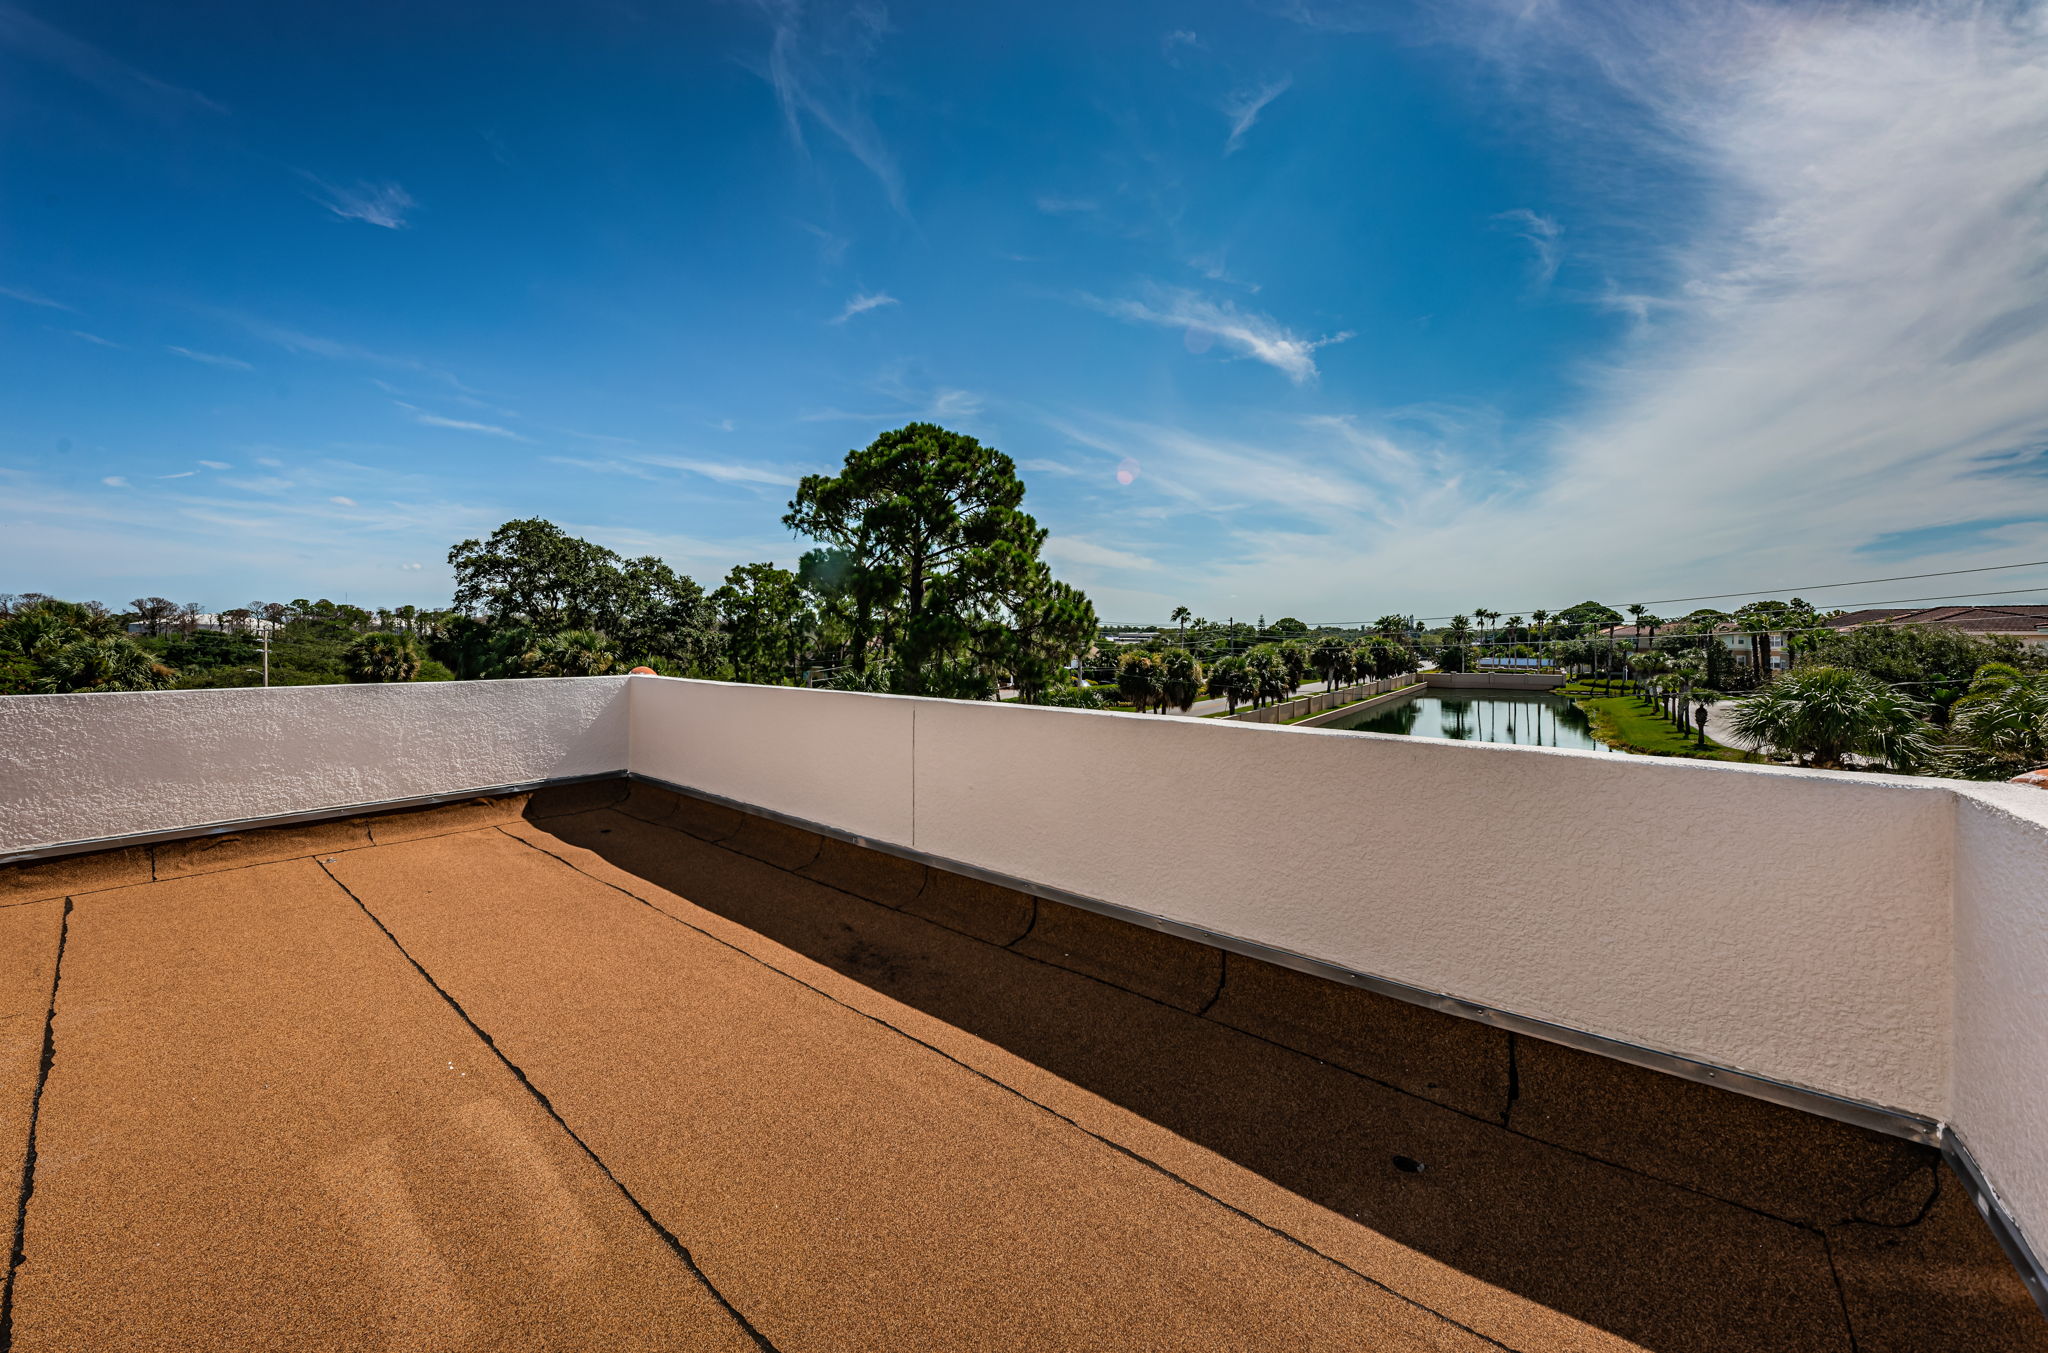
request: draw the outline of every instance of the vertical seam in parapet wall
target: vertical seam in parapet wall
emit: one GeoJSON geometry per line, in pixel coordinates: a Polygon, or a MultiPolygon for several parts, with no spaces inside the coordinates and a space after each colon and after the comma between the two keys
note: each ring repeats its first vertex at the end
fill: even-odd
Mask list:
{"type": "Polygon", "coordinates": [[[31,1098],[27,1138],[19,1179],[14,1235],[4,1277],[0,1279],[0,1353],[5,1353],[13,1344],[13,1299],[16,1274],[26,1256],[26,1217],[34,1185],[40,1103],[54,1060],[54,1016],[72,906],[71,897],[64,898],[37,1076],[31,1098]]]}
{"type": "Polygon", "coordinates": [[[1955,1102],[1955,1072],[1958,1042],[1958,902],[1961,891],[1959,875],[1962,861],[1961,838],[1964,812],[1969,811],[1969,802],[1964,795],[1953,790],[1944,790],[1951,802],[1948,817],[1948,839],[1947,896],[1944,900],[1947,947],[1944,975],[1946,991],[1943,1007],[1946,1025],[1943,1052],[1940,1120],[1952,1122],[1955,1102]]]}
{"type": "Polygon", "coordinates": [[[626,744],[623,770],[630,776],[635,769],[638,729],[638,714],[637,707],[641,700],[637,693],[639,683],[635,677],[628,675],[625,690],[626,706],[626,744]]]}
{"type": "Polygon", "coordinates": [[[1518,1034],[1510,1029],[1506,1035],[1507,1073],[1506,1096],[1501,1118],[1501,1125],[1505,1128],[1510,1126],[1511,1113],[1520,1094],[1518,1053],[1519,1049],[1518,1034]]]}
{"type": "Polygon", "coordinates": [[[687,1247],[664,1226],[570,1125],[545,1094],[468,1013],[409,952],[379,917],[321,861],[321,870],[360,909],[407,962],[507,1070],[594,1165],[697,1280],[762,1351],[779,1352],[706,1276],[687,1247]]]}
{"type": "Polygon", "coordinates": [[[599,876],[526,837],[505,833],[509,838],[559,862],[576,873],[633,900],[662,918],[790,981],[826,1001],[892,1033],[958,1067],[980,1081],[1039,1110],[1112,1151],[1156,1173],[1274,1237],[1320,1259],[1413,1308],[1425,1312],[1493,1347],[1514,1353],[1512,1347],[1395,1288],[1253,1212],[1232,1203],[1137,1150],[1092,1129],[1046,1103],[898,1025],[816,985],[725,938],[664,909],[619,884],[599,876]]]}
{"type": "Polygon", "coordinates": [[[1199,1018],[1206,1018],[1221,997],[1226,985],[1230,962],[1230,953],[1226,950],[1218,949],[1218,980],[1214,991],[1198,1010],[1192,1012],[1199,1018]]]}
{"type": "Polygon", "coordinates": [[[917,785],[918,756],[917,749],[917,722],[918,706],[913,702],[910,712],[909,803],[910,831],[910,843],[913,848],[917,848],[917,812],[918,808],[917,785]]]}

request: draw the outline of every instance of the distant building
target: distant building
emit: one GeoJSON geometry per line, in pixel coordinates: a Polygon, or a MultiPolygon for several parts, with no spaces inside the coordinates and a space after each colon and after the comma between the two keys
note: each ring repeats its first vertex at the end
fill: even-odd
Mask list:
{"type": "Polygon", "coordinates": [[[1969,604],[1912,609],[1870,608],[1846,613],[1827,622],[1830,629],[1847,631],[1870,625],[1931,625],[1951,628],[1984,638],[2011,638],[2033,652],[2048,654],[2048,604],[1985,605],[1969,604]]]}
{"type": "MultiPolygon", "coordinates": [[[[177,615],[158,622],[158,633],[179,632],[237,632],[260,636],[274,633],[278,627],[274,622],[254,616],[238,621],[224,621],[219,614],[202,613],[195,615],[177,615]]],[[[129,634],[147,634],[151,626],[146,622],[131,622],[126,627],[129,634]]]]}
{"type": "MultiPolygon", "coordinates": [[[[2010,637],[2032,651],[2048,656],[2048,604],[2021,604],[2008,606],[1962,605],[1922,608],[1867,608],[1845,613],[1820,622],[1827,630],[1846,632],[1870,625],[1941,625],[1983,638],[2010,637]]],[[[1732,621],[1716,625],[1716,636],[1739,663],[1748,664],[1754,660],[1753,635],[1732,621]]],[[[1780,672],[1789,666],[1789,630],[1778,629],[1759,634],[1767,669],[1780,672]]],[[[1597,632],[1640,649],[1648,648],[1653,634],[1650,626],[1620,625],[1597,632]]],[[[1659,627],[1656,632],[1671,636],[1672,625],[1659,627]]]]}

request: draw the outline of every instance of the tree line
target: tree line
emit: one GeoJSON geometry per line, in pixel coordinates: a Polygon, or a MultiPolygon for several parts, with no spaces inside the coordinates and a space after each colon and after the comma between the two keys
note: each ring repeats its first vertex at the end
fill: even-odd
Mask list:
{"type": "Polygon", "coordinates": [[[1040,552],[1047,533],[1023,508],[1025,488],[1009,455],[936,425],[917,422],[849,452],[838,474],[806,476],[789,503],[783,523],[813,543],[792,571],[764,561],[738,565],[710,592],[654,556],[627,558],[538,518],[507,522],[485,538],[460,541],[447,555],[456,583],[448,608],[372,610],[327,601],[257,602],[218,613],[219,631],[199,628],[202,606],[138,597],[126,611],[32,594],[0,599],[0,693],[142,690],[173,686],[248,685],[268,650],[272,680],[278,684],[596,675],[643,666],[668,675],[978,698],[1011,681],[1030,699],[1048,699],[1075,683],[1071,664],[1094,643],[1098,621],[1086,595],[1053,577],[1040,552]]]}

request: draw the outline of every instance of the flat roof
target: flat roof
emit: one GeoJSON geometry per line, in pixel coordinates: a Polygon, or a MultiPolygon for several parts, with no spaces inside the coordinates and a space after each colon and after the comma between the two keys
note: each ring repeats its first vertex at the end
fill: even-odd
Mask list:
{"type": "Polygon", "coordinates": [[[2048,1328],[1947,1168],[1927,1149],[1395,1002],[647,787],[616,781],[549,793],[157,845],[0,871],[0,1169],[19,1161],[26,1187],[2,1344],[15,1353],[133,1349],[1280,1349],[1469,1350],[2048,1349],[2048,1328]]]}

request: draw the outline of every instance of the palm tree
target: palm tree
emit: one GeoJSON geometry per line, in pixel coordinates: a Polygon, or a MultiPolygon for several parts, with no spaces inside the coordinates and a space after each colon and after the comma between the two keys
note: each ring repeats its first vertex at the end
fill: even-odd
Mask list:
{"type": "Polygon", "coordinates": [[[1927,707],[1858,670],[1829,666],[1811,666],[1784,673],[1742,703],[1731,720],[1731,728],[1740,737],[1817,768],[1839,768],[1849,753],[1876,759],[1896,769],[1910,770],[1930,762],[1937,751],[1933,727],[1924,720],[1927,707]]]}
{"type": "Polygon", "coordinates": [[[1407,619],[1402,615],[1388,614],[1380,617],[1373,622],[1373,629],[1378,635],[1391,641],[1398,641],[1404,639],[1408,633],[1407,619]]]}
{"type": "Polygon", "coordinates": [[[1177,708],[1184,713],[1188,712],[1203,692],[1203,671],[1193,654],[1183,648],[1169,649],[1159,660],[1158,667],[1160,672],[1159,693],[1164,703],[1177,708]]]}
{"type": "Polygon", "coordinates": [[[615,656],[610,650],[605,636],[589,630],[568,630],[544,638],[521,656],[520,665],[527,676],[552,677],[588,676],[608,674],[616,664],[615,656]]]}
{"type": "Polygon", "coordinates": [[[1691,693],[1693,703],[1692,720],[1696,727],[1696,745],[1703,749],[1705,745],[1705,730],[1707,726],[1711,707],[1722,699],[1721,693],[1705,687],[1695,687],[1691,693]]]}
{"type": "Polygon", "coordinates": [[[1486,608],[1475,608],[1473,615],[1480,622],[1481,630],[1481,645],[1491,644],[1491,621],[1499,618],[1500,613],[1486,608]]]}
{"type": "Polygon", "coordinates": [[[1948,747],[1941,758],[1941,773],[1967,779],[2007,779],[2048,764],[2048,674],[2025,674],[2007,664],[1993,663],[1978,667],[1967,694],[1952,705],[1948,747]]]}
{"type": "Polygon", "coordinates": [[[1661,679],[1671,670],[1670,659],[1663,653],[1647,650],[1632,653],[1628,661],[1629,668],[1635,674],[1642,698],[1647,702],[1652,702],[1661,679]]]}
{"type": "Polygon", "coordinates": [[[1252,685],[1255,705],[1261,705],[1285,698],[1291,694],[1297,683],[1291,676],[1280,646],[1268,643],[1256,646],[1246,654],[1244,662],[1252,685]]]}
{"type": "Polygon", "coordinates": [[[1304,683],[1310,664],[1310,652],[1306,645],[1297,640],[1290,639],[1281,643],[1278,647],[1280,658],[1286,672],[1289,684],[1285,694],[1289,696],[1304,683]]]}
{"type": "Polygon", "coordinates": [[[37,693],[131,692],[168,689],[177,673],[161,663],[123,636],[76,637],[68,641],[45,639],[31,653],[40,671],[32,684],[37,693]]]}
{"type": "Polygon", "coordinates": [[[1675,723],[1682,732],[1691,721],[1690,707],[1695,686],[1703,686],[1706,679],[1706,655],[1700,650],[1690,650],[1673,659],[1673,670],[1678,679],[1676,704],[1670,715],[1675,723]]]}
{"type": "Polygon", "coordinates": [[[1159,664],[1151,654],[1140,651],[1129,651],[1121,656],[1117,664],[1116,681],[1119,692],[1136,712],[1148,712],[1161,694],[1163,675],[1159,664]]]}
{"type": "Polygon", "coordinates": [[[1174,607],[1170,617],[1179,627],[1181,647],[1185,647],[1185,638],[1187,622],[1192,618],[1192,611],[1187,607],[1183,605],[1174,607]]]}
{"type": "Polygon", "coordinates": [[[1209,670],[1206,682],[1207,693],[1212,697],[1226,698],[1228,711],[1234,714],[1239,702],[1254,699],[1254,684],[1248,671],[1245,658],[1241,656],[1226,656],[1213,664],[1209,670]]]}
{"type": "Polygon", "coordinates": [[[1332,635],[1320,640],[1310,654],[1310,662],[1326,682],[1326,690],[1334,690],[1340,681],[1351,679],[1355,675],[1351,647],[1340,637],[1332,635]]]}
{"type": "Polygon", "coordinates": [[[379,632],[362,636],[349,645],[341,660],[350,683],[392,683],[413,681],[419,670],[422,656],[410,634],[379,632]]]}
{"type": "Polygon", "coordinates": [[[1541,642],[1550,613],[1547,609],[1536,609],[1531,611],[1531,619],[1537,641],[1541,642]]]}

